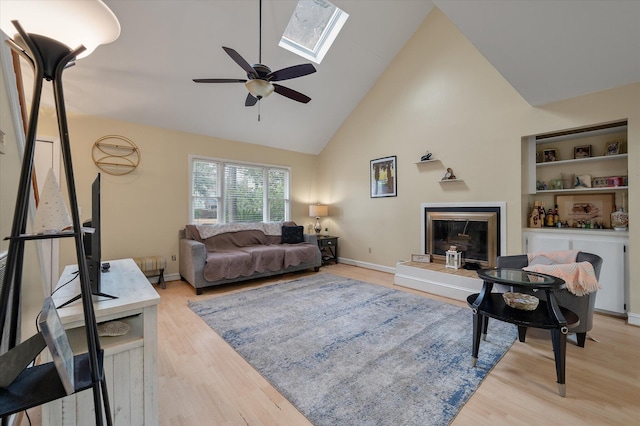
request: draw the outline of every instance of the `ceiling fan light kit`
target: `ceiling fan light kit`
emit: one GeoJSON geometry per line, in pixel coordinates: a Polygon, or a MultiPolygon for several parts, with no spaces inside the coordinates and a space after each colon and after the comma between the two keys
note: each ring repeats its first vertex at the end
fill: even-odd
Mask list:
{"type": "Polygon", "coordinates": [[[266,98],[272,93],[273,93],[275,88],[271,82],[259,79],[250,79],[245,84],[251,95],[258,99],[266,98]]]}

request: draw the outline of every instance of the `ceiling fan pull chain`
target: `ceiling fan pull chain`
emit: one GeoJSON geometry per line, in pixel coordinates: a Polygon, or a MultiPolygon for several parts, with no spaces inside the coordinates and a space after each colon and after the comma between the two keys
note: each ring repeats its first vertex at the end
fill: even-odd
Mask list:
{"type": "Polygon", "coordinates": [[[261,104],[260,100],[258,100],[258,122],[260,122],[260,114],[261,104]]]}

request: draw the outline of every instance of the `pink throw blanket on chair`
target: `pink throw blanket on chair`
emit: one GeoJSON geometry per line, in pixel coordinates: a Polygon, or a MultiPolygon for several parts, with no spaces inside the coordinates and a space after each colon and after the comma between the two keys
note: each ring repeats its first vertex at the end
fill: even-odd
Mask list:
{"type": "Polygon", "coordinates": [[[577,254],[580,252],[577,250],[565,250],[561,251],[537,252],[527,254],[528,258],[528,264],[535,263],[536,258],[544,257],[549,259],[558,264],[563,264],[572,263],[576,262],[577,254]]]}
{"type": "Polygon", "coordinates": [[[585,261],[576,263],[576,259],[578,251],[557,251],[555,252],[544,252],[528,254],[529,263],[534,262],[534,264],[522,269],[529,271],[547,274],[563,279],[566,283],[567,290],[577,296],[582,296],[598,290],[600,287],[592,264],[585,261]],[[543,256],[556,262],[555,264],[535,264],[535,257],[543,256]]]}

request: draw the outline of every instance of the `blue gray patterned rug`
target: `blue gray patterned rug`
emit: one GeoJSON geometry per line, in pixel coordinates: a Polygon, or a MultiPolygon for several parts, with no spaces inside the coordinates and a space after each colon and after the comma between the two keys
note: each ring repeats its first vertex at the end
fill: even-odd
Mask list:
{"type": "Polygon", "coordinates": [[[481,342],[477,368],[471,367],[472,315],[470,309],[447,304],[393,289],[328,274],[317,274],[310,277],[190,303],[191,308],[309,419],[315,425],[446,425],[450,423],[489,372],[511,346],[517,335],[515,326],[496,321],[491,322],[487,341],[481,342]]]}

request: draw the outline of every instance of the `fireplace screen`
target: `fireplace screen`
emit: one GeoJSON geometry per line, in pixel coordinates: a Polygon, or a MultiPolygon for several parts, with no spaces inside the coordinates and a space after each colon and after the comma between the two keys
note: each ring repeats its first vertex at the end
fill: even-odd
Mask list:
{"type": "Polygon", "coordinates": [[[497,214],[484,212],[480,213],[464,212],[427,212],[427,252],[432,254],[434,258],[444,260],[446,256],[445,252],[453,247],[457,250],[462,252],[462,260],[467,263],[472,262],[477,263],[483,267],[494,267],[497,254],[497,214]]]}

